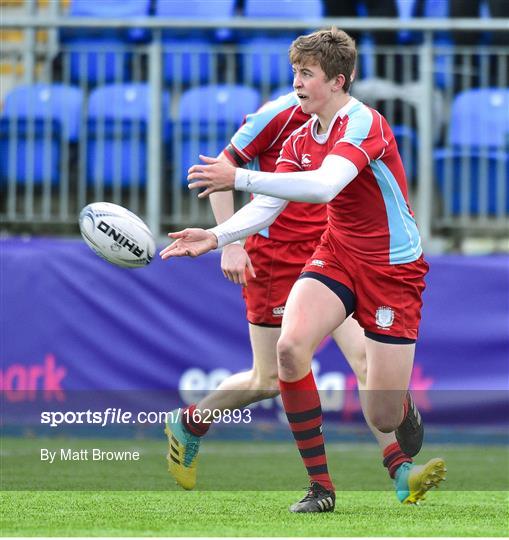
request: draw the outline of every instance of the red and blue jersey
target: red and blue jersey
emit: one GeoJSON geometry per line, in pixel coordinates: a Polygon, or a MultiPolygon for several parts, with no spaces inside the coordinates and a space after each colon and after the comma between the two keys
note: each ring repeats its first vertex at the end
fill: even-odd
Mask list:
{"type": "MultiPolygon", "coordinates": [[[[284,141],[289,137],[294,130],[311,118],[303,112],[294,93],[290,93],[275,100],[267,102],[257,112],[247,115],[242,125],[231,139],[231,144],[225,149],[224,154],[234,165],[241,166],[247,164],[249,168],[269,172],[273,172],[284,141]]],[[[326,205],[290,202],[273,224],[259,234],[276,241],[293,242],[305,240],[318,239],[324,231],[327,221],[327,214],[326,205]]]]}
{"type": "Polygon", "coordinates": [[[313,170],[319,168],[324,158],[330,154],[341,156],[356,164],[359,174],[328,205],[329,229],[334,238],[355,255],[376,264],[403,264],[417,260],[422,253],[421,242],[414,216],[409,204],[406,177],[393,133],[385,118],[377,111],[368,107],[352,97],[349,102],[336,114],[325,137],[316,135],[316,116],[293,133],[285,143],[278,161],[277,172],[289,172],[299,170],[313,170]]]}

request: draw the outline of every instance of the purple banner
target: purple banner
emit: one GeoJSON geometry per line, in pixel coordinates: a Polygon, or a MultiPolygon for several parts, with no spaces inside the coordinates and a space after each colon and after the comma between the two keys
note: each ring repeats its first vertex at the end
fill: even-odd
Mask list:
{"type": "MultiPolygon", "coordinates": [[[[135,270],[119,269],[98,258],[79,240],[36,239],[28,241],[8,239],[1,241],[1,388],[8,392],[15,391],[16,400],[30,399],[31,393],[43,390],[49,401],[64,402],[67,392],[74,390],[177,390],[185,403],[197,399],[231,373],[251,367],[251,352],[240,289],[223,278],[219,265],[219,254],[215,253],[196,259],[178,259],[163,263],[158,258],[147,268],[135,270]]],[[[428,258],[431,268],[427,281],[422,323],[411,387],[418,391],[420,407],[438,421],[459,420],[483,421],[507,420],[504,400],[509,388],[509,256],[470,257],[454,255],[428,258]]],[[[354,392],[343,392],[356,387],[356,379],[335,344],[327,338],[319,347],[313,365],[318,385],[323,388],[324,411],[339,411],[343,420],[359,418],[360,405],[354,392]]],[[[280,412],[279,400],[271,400],[262,405],[269,412],[280,412]]]]}

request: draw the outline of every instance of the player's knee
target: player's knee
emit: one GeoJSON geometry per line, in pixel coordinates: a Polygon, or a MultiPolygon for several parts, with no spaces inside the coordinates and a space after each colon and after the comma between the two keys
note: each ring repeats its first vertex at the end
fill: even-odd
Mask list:
{"type": "Polygon", "coordinates": [[[285,380],[292,380],[299,374],[299,361],[303,348],[301,343],[296,337],[288,335],[289,336],[281,336],[277,344],[278,358],[278,367],[280,376],[285,380]]]}

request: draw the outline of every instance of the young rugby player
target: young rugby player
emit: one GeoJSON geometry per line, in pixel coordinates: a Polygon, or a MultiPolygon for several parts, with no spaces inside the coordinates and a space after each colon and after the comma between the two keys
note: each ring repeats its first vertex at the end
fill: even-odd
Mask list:
{"type": "MultiPolygon", "coordinates": [[[[196,256],[254,233],[271,224],[287,205],[286,200],[328,204],[328,221],[326,231],[291,292],[285,307],[281,335],[277,343],[279,384],[286,413],[311,481],[311,488],[303,500],[290,507],[295,512],[333,511],[335,500],[334,487],[329,475],[323,441],[320,400],[310,368],[313,352],[323,338],[345,322],[352,312],[364,330],[367,365],[366,391],[362,402],[368,424],[387,435],[395,430],[396,440],[384,445],[384,462],[395,479],[398,496],[405,502],[416,502],[445,476],[445,462],[437,458],[420,467],[413,466],[410,460],[421,448],[423,432],[420,416],[407,390],[411,373],[427,264],[423,259],[418,232],[408,201],[406,179],[394,138],[386,120],[378,113],[348,95],[356,56],[355,45],[346,33],[332,29],[297,38],[290,50],[290,59],[295,72],[294,85],[303,113],[314,115],[287,139],[277,162],[276,173],[256,172],[236,169],[222,160],[204,157],[205,164],[190,168],[191,188],[206,188],[200,197],[233,188],[260,194],[230,219],[210,230],[192,229],[170,234],[176,241],[160,253],[163,258],[187,255],[196,256]]],[[[188,434],[199,426],[186,425],[188,434]]]]}

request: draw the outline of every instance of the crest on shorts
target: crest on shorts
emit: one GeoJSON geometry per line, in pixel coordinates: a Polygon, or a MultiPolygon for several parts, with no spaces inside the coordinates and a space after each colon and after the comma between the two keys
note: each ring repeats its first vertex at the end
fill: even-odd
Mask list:
{"type": "Polygon", "coordinates": [[[279,306],[274,308],[273,307],[272,312],[274,317],[281,317],[284,315],[284,311],[285,307],[283,306],[279,306]]]}
{"type": "Polygon", "coordinates": [[[325,266],[325,262],[322,260],[317,259],[313,259],[310,264],[310,265],[314,266],[318,266],[318,267],[322,268],[325,266]]]}
{"type": "Polygon", "coordinates": [[[394,311],[391,307],[385,306],[381,306],[376,310],[375,319],[376,323],[378,327],[383,329],[391,327],[394,321],[394,311]]]}

